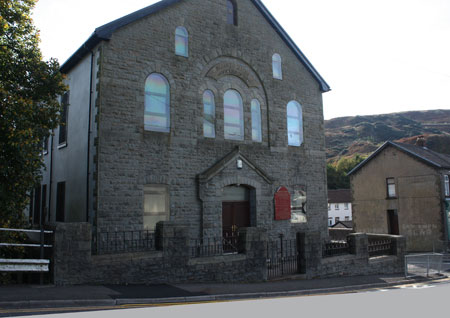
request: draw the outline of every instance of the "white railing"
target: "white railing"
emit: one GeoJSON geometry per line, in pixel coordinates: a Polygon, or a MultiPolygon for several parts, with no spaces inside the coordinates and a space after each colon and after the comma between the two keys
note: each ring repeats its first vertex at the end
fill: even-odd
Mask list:
{"type": "Polygon", "coordinates": [[[420,276],[424,276],[428,277],[431,275],[441,274],[442,270],[443,258],[443,254],[437,253],[430,253],[428,254],[413,254],[405,256],[405,277],[420,276]]]}

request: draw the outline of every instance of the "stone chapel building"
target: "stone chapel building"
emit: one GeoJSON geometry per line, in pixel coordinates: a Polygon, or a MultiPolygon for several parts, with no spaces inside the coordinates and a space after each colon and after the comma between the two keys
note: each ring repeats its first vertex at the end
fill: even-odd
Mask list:
{"type": "Polygon", "coordinates": [[[327,235],[327,195],[322,94],[330,90],[328,85],[260,0],[164,0],[98,28],[84,44],[62,65],[61,70],[66,75],[67,93],[61,98],[63,123],[48,142],[44,156],[46,166],[41,187],[36,189],[30,218],[46,222],[90,223],[94,237],[106,232],[153,229],[160,220],[188,225],[190,237],[197,239],[219,237],[234,233],[240,226],[266,229],[269,236],[291,236],[297,232],[319,232],[324,239],[327,235]]]}

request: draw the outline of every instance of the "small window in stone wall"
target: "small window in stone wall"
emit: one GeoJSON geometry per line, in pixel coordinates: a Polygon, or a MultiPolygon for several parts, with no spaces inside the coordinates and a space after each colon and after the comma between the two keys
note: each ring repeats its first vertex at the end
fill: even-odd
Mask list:
{"type": "Polygon", "coordinates": [[[224,95],[224,135],[225,139],[238,140],[244,140],[244,126],[243,103],[242,98],[240,94],[235,90],[228,90],[224,95]]]}
{"type": "Polygon", "coordinates": [[[211,138],[215,138],[215,103],[214,94],[209,90],[208,90],[204,92],[203,97],[204,116],[203,119],[203,129],[204,137],[211,138]]]}
{"type": "Polygon", "coordinates": [[[449,197],[450,195],[450,185],[449,176],[447,175],[444,176],[445,190],[445,196],[449,197]]]}
{"type": "Polygon", "coordinates": [[[237,6],[235,1],[233,0],[227,0],[227,24],[233,25],[237,26],[237,6]]]}
{"type": "Polygon", "coordinates": [[[188,33],[185,27],[180,26],[176,28],[175,37],[175,54],[181,56],[188,57],[188,33]]]}
{"type": "Polygon", "coordinates": [[[261,109],[259,101],[255,99],[253,99],[251,103],[251,110],[252,130],[252,140],[256,142],[260,142],[262,141],[261,122],[261,109]]]}
{"type": "Polygon", "coordinates": [[[291,222],[294,223],[306,223],[307,221],[306,207],[307,201],[307,197],[305,187],[295,187],[293,193],[291,197],[291,222]]]}
{"type": "Polygon", "coordinates": [[[277,79],[282,80],[282,62],[281,57],[279,54],[275,53],[272,58],[273,74],[273,78],[277,79]]]}
{"type": "Polygon", "coordinates": [[[147,79],[145,83],[145,105],[144,124],[145,130],[164,132],[170,132],[170,88],[167,80],[163,75],[156,73],[152,73],[147,79]]]}
{"type": "Polygon", "coordinates": [[[144,212],[143,219],[144,229],[154,231],[157,223],[168,219],[169,211],[169,198],[168,187],[165,185],[146,185],[144,188],[144,212]]]}
{"type": "Polygon", "coordinates": [[[290,146],[300,146],[303,142],[303,119],[302,108],[299,103],[295,101],[290,101],[287,106],[287,122],[288,144],[290,146]]]}

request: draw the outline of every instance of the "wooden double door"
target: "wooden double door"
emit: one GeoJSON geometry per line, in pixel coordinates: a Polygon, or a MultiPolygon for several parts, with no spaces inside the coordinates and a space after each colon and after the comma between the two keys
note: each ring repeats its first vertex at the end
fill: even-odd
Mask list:
{"type": "Polygon", "coordinates": [[[222,215],[223,235],[224,239],[232,237],[236,237],[238,229],[244,227],[250,227],[250,205],[248,201],[234,201],[230,202],[222,202],[222,215]]]}

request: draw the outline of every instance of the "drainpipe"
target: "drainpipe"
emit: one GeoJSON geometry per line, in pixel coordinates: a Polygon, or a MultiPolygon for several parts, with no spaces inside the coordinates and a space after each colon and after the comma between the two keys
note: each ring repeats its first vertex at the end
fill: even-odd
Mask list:
{"type": "Polygon", "coordinates": [[[54,137],[54,130],[52,130],[51,136],[50,155],[50,167],[49,186],[49,193],[48,212],[48,222],[50,222],[51,214],[52,193],[52,189],[53,171],[53,157],[54,137]]]}
{"type": "Polygon", "coordinates": [[[89,188],[90,182],[90,161],[91,127],[91,121],[92,103],[93,99],[92,96],[94,92],[93,88],[94,64],[95,54],[91,49],[91,58],[90,79],[90,92],[89,103],[88,126],[87,149],[87,161],[86,184],[86,222],[90,223],[89,222],[89,208],[90,186],[89,188]]]}

